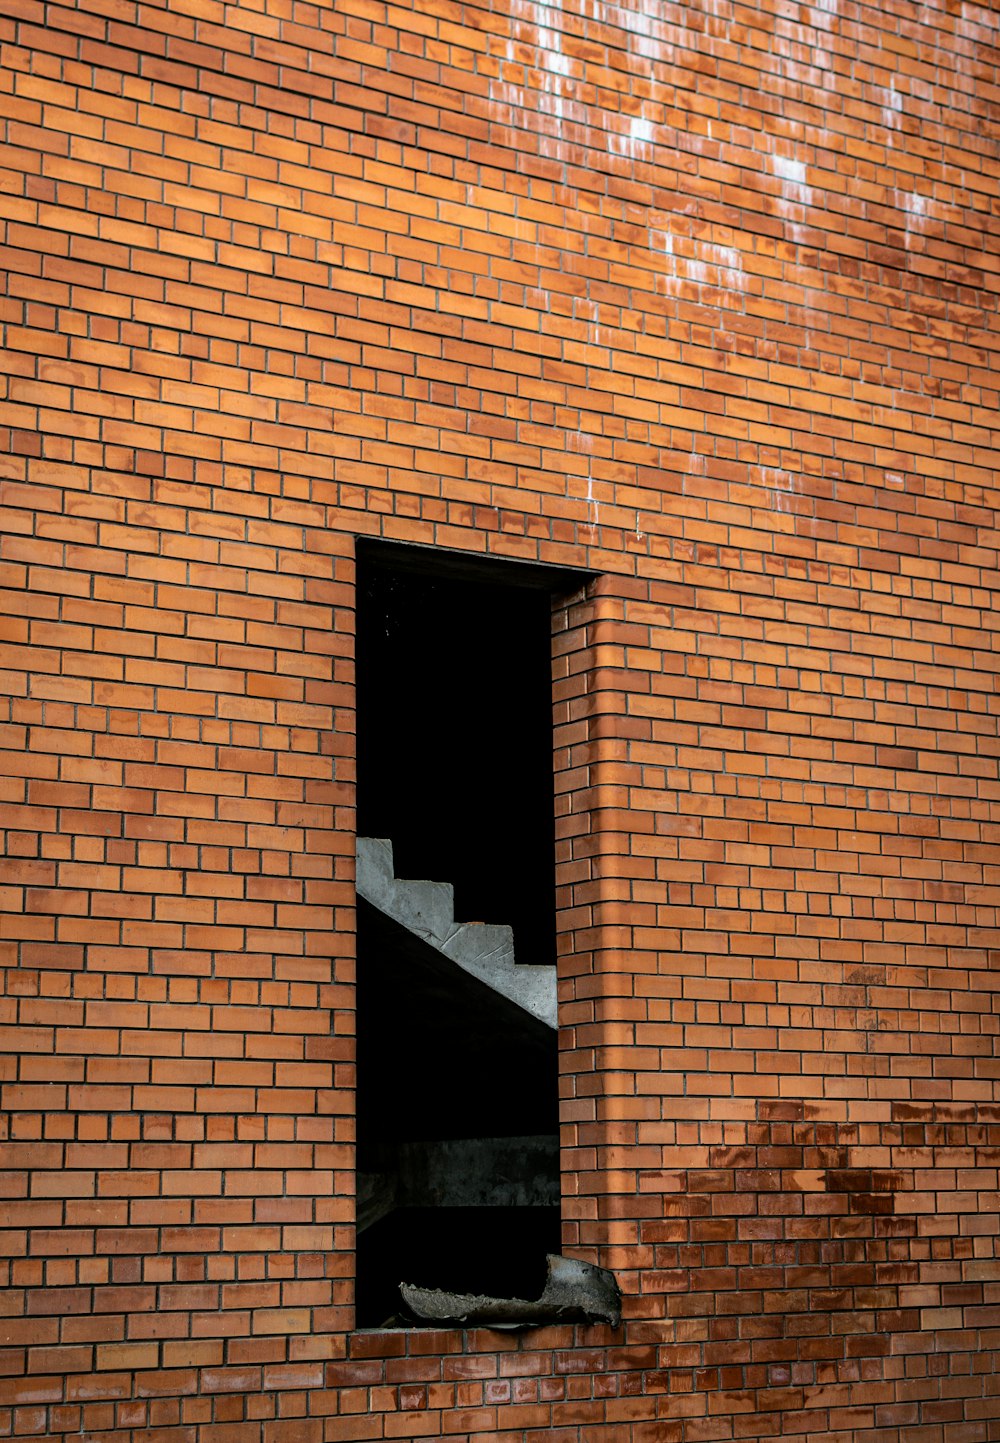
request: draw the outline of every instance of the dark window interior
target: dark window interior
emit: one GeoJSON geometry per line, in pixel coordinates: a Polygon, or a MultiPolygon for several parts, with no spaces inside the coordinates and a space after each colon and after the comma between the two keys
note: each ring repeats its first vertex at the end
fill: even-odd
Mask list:
{"type": "Polygon", "coordinates": [[[521,961],[553,962],[555,957],[550,592],[447,573],[406,570],[361,556],[358,579],[358,835],[392,838],[398,876],[451,882],[455,888],[455,910],[458,920],[501,922],[513,926],[518,957],[521,961]]]}
{"type": "MultiPolygon", "coordinates": [[[[358,835],[392,840],[395,877],[453,883],[456,921],[503,923],[513,927],[516,961],[555,965],[551,643],[552,572],[487,563],[481,570],[437,552],[361,542],[359,549],[357,635],[358,835]]],[[[399,1282],[502,1296],[537,1296],[545,1277],[544,1254],[559,1251],[557,1063],[556,1032],[473,976],[358,895],[357,1098],[359,1207],[357,1326],[372,1327],[400,1320],[399,1282]],[[439,1157],[445,1143],[454,1174],[431,1183],[420,1159],[439,1157]]],[[[565,591],[578,582],[574,574],[556,573],[565,591]]]]}

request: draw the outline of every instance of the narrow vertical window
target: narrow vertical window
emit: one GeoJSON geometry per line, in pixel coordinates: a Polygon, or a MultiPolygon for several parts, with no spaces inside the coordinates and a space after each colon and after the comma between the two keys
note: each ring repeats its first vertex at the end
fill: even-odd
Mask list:
{"type": "Polygon", "coordinates": [[[555,574],[565,591],[580,583],[574,573],[468,560],[409,547],[359,542],[357,641],[358,729],[358,1187],[357,1324],[363,1328],[401,1320],[400,1281],[457,1292],[533,1298],[545,1284],[545,1256],[560,1247],[558,1143],[551,618],[555,574]]]}

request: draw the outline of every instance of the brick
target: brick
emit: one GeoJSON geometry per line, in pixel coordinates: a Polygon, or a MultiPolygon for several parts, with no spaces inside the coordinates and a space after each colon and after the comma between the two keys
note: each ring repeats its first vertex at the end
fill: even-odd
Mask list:
{"type": "Polygon", "coordinates": [[[7,1360],[0,1429],[20,1437],[160,1435],[186,1443],[460,1436],[646,1443],[655,1436],[984,1437],[996,1415],[996,1006],[996,435],[994,155],[995,29],[983,7],[745,9],[448,7],[218,8],[132,15],[27,1],[6,25],[4,540],[0,973],[7,1360]],[[355,552],[358,535],[595,572],[553,616],[563,1250],[615,1267],[626,1291],[624,1330],[353,1332],[355,552]]]}

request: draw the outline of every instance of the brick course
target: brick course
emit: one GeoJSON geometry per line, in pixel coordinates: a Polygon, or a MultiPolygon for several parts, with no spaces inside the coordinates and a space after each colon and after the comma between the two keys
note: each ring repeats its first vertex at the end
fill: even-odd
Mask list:
{"type": "Polygon", "coordinates": [[[19,4],[0,7],[5,375],[2,414],[2,925],[4,1329],[0,1435],[126,1443],[318,1443],[488,1437],[506,1443],[699,1443],[746,1438],[871,1443],[984,1443],[1000,1437],[998,938],[997,450],[1000,241],[996,13],[972,0],[677,5],[299,3],[19,4]],[[375,536],[596,572],[554,615],[564,1249],[616,1269],[626,1295],[623,1331],[353,1333],[354,538],[375,536]]]}

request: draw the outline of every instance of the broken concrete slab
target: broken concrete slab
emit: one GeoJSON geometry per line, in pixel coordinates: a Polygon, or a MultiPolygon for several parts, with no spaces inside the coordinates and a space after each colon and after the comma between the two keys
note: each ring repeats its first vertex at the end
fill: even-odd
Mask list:
{"type": "Polygon", "coordinates": [[[453,1293],[401,1283],[400,1292],[407,1307],[418,1318],[441,1325],[478,1326],[510,1330],[560,1323],[605,1323],[618,1328],[621,1318],[621,1294],[613,1272],[585,1262],[551,1254],[547,1258],[547,1280],[542,1295],[535,1301],[513,1298],[497,1298],[480,1295],[453,1293]]]}

